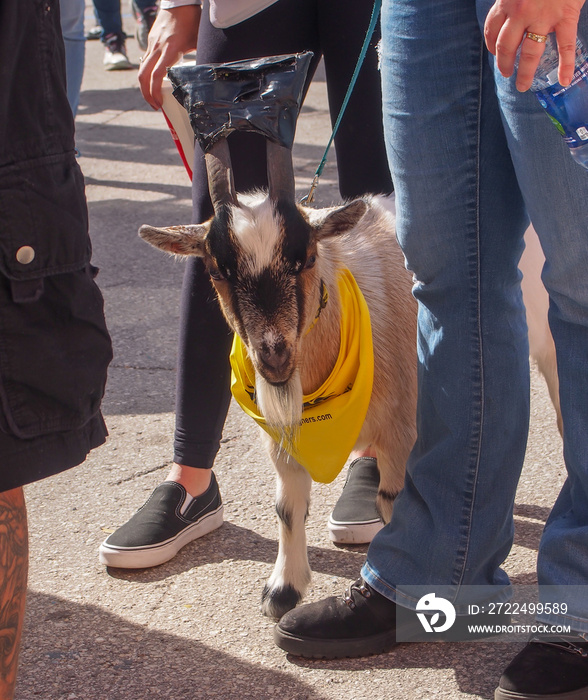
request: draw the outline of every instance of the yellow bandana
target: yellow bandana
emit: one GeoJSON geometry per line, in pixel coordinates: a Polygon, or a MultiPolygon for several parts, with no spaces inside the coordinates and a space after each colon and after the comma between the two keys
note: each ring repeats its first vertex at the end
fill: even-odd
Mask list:
{"type": "MultiPolygon", "coordinates": [[[[332,373],[320,388],[311,394],[303,397],[303,415],[301,424],[295,435],[293,446],[283,445],[289,454],[305,467],[314,481],[329,483],[339,474],[356,442],[366,415],[371,396],[374,369],[373,348],[369,311],[363,295],[349,270],[342,270],[338,280],[341,308],[341,343],[338,357],[332,373]]],[[[244,345],[239,337],[235,334],[230,359],[233,372],[231,389],[234,397],[246,413],[256,420],[278,443],[281,439],[279,431],[268,427],[253,398],[255,394],[255,378],[254,369],[244,345]]]]}

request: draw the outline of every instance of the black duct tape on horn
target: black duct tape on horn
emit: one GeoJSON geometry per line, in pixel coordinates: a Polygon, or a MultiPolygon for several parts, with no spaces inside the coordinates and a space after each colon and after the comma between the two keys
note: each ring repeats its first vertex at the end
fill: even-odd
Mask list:
{"type": "Polygon", "coordinates": [[[274,56],[220,64],[178,65],[168,69],[168,76],[174,88],[173,95],[186,109],[197,140],[205,153],[218,140],[237,130],[258,133],[286,148],[292,148],[307,73],[313,52],[274,56]]]}

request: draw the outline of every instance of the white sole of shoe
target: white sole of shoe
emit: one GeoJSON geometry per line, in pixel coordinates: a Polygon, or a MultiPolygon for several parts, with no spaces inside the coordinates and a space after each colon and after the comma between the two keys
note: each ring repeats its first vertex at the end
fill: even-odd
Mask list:
{"type": "Polygon", "coordinates": [[[125,548],[108,546],[105,542],[99,546],[99,562],[109,567],[134,569],[139,568],[150,568],[163,564],[171,559],[188,543],[205,535],[220,527],[223,523],[223,506],[221,505],[217,510],[210,513],[197,522],[181,531],[176,537],[158,544],[141,548],[125,548]]]}
{"type": "Polygon", "coordinates": [[[129,64],[125,64],[121,65],[121,64],[114,65],[110,64],[112,65],[105,65],[105,70],[108,71],[117,71],[128,70],[132,68],[133,67],[129,64]]]}
{"type": "Polygon", "coordinates": [[[327,525],[331,541],[338,544],[369,544],[373,538],[385,525],[379,520],[369,521],[363,523],[343,523],[334,521],[330,518],[327,525]]]}
{"type": "Polygon", "coordinates": [[[109,61],[104,61],[103,65],[106,71],[123,70],[128,70],[132,68],[132,65],[129,60],[123,57],[123,58],[117,60],[109,61]]]}
{"type": "Polygon", "coordinates": [[[495,690],[494,700],[586,700],[588,691],[586,687],[577,690],[564,693],[550,694],[524,694],[501,689],[499,688],[495,690]]]}

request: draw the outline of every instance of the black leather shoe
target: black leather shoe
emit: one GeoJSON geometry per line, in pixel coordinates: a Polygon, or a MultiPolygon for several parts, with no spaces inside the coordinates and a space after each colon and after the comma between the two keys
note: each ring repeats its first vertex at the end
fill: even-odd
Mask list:
{"type": "Polygon", "coordinates": [[[527,645],[513,660],[504,672],[495,693],[495,700],[588,700],[588,641],[578,635],[557,637],[533,637],[527,645]]]}
{"type": "Polygon", "coordinates": [[[274,640],[278,647],[294,655],[310,658],[337,658],[366,656],[387,651],[396,645],[396,604],[377,592],[361,579],[351,585],[344,597],[332,597],[293,609],[284,615],[274,629],[274,640]]]}

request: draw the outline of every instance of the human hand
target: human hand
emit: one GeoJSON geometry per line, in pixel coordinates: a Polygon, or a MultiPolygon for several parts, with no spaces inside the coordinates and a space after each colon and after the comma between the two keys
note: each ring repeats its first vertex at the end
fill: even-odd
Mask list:
{"type": "Polygon", "coordinates": [[[142,58],[138,76],[141,91],[144,98],[154,109],[159,109],[162,104],[162,82],[168,68],[175,64],[184,54],[197,49],[197,37],[201,14],[201,5],[186,5],[167,10],[160,10],[149,34],[147,50],[142,58]]]}
{"type": "Polygon", "coordinates": [[[571,82],[574,70],[577,27],[581,9],[586,0],[496,0],[486,19],[484,33],[488,50],[496,56],[497,67],[503,76],[509,77],[513,74],[517,51],[522,42],[521,51],[517,71],[516,86],[519,91],[525,91],[530,88],[539,62],[544,50],[544,45],[526,37],[526,31],[539,35],[546,35],[555,31],[559,55],[558,81],[565,86],[571,82]]]}

